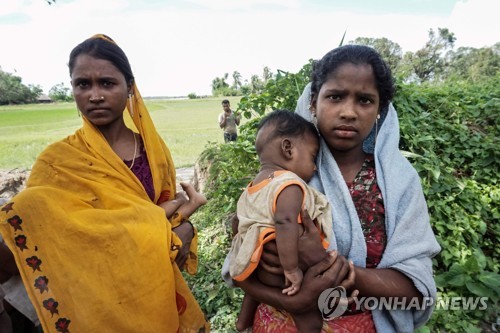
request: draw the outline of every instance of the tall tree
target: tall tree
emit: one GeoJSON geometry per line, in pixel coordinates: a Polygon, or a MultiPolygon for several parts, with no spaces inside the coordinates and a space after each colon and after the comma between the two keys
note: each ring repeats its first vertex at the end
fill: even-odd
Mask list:
{"type": "Polygon", "coordinates": [[[217,96],[224,93],[223,92],[224,90],[229,87],[229,85],[226,81],[228,77],[228,73],[225,73],[223,77],[216,77],[216,78],[212,80],[212,94],[215,96],[217,96]]]}
{"type": "Polygon", "coordinates": [[[454,51],[449,51],[447,55],[447,61],[449,65],[446,69],[445,74],[445,78],[461,79],[477,81],[493,76],[500,72],[500,42],[491,47],[485,47],[478,49],[470,47],[461,47],[454,51]]]}
{"type": "Polygon", "coordinates": [[[273,76],[273,74],[272,72],[268,66],[265,66],[263,70],[263,74],[262,78],[264,86],[273,76]]]}
{"type": "Polygon", "coordinates": [[[412,68],[413,72],[419,80],[421,82],[429,81],[435,79],[439,79],[445,70],[446,60],[444,56],[446,51],[453,48],[456,38],[453,33],[446,28],[438,28],[437,33],[431,28],[428,35],[429,38],[424,47],[413,53],[409,52],[405,54],[404,61],[412,68]]]}
{"type": "Polygon", "coordinates": [[[233,81],[233,85],[232,87],[237,90],[237,89],[241,88],[242,84],[241,81],[242,77],[240,73],[238,71],[234,71],[232,75],[233,81]]]}
{"type": "Polygon", "coordinates": [[[260,79],[258,75],[252,75],[250,81],[251,92],[257,94],[263,91],[264,85],[263,81],[260,79]]]}

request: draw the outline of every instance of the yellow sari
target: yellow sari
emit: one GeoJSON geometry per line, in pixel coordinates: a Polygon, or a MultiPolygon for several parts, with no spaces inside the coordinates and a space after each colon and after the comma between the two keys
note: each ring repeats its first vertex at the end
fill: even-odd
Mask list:
{"type": "MultiPolygon", "coordinates": [[[[172,224],[166,219],[164,210],[155,204],[161,197],[173,199],[175,192],[175,169],[168,149],[156,131],[138,90],[134,86],[133,109],[133,125],[143,139],[154,182],[155,202],[151,201],[140,182],[110,147],[100,132],[84,118],[83,127],[67,138],[51,145],[40,155],[33,168],[26,189],[0,209],[0,231],[14,255],[29,296],[36,309],[45,333],[56,332],[90,333],[119,332],[209,332],[209,325],[174,261],[180,241],[171,230],[172,224]]],[[[196,256],[193,252],[187,270],[193,274],[196,256]]]]}

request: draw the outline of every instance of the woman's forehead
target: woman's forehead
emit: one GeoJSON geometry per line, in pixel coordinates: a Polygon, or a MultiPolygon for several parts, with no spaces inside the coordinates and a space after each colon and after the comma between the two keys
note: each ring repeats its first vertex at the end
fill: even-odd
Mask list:
{"type": "Polygon", "coordinates": [[[96,58],[92,56],[85,54],[81,54],[75,59],[75,63],[72,74],[72,77],[79,76],[97,75],[102,76],[112,76],[123,75],[118,69],[111,61],[103,59],[96,58]]]}

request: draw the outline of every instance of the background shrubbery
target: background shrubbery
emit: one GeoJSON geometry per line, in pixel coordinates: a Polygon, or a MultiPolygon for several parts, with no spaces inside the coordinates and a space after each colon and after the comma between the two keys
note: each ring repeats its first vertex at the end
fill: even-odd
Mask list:
{"type": "MultiPolygon", "coordinates": [[[[425,83],[397,83],[397,93],[393,102],[400,118],[401,146],[420,175],[427,200],[433,229],[443,250],[433,261],[439,296],[477,296],[488,297],[488,309],[471,311],[459,310],[437,310],[422,332],[480,332],[482,327],[490,327],[498,314],[495,313],[500,291],[499,259],[500,249],[497,244],[500,237],[499,211],[500,191],[498,187],[499,146],[500,74],[479,81],[449,81],[425,83]]],[[[231,332],[242,295],[241,290],[226,288],[220,276],[220,272],[225,255],[229,249],[231,231],[229,219],[235,210],[237,200],[242,190],[253,177],[258,168],[254,145],[256,124],[259,118],[267,110],[281,108],[294,110],[296,101],[307,82],[311,67],[309,62],[298,74],[280,73],[267,83],[262,94],[243,96],[238,108],[249,120],[241,129],[241,133],[236,144],[209,145],[200,158],[199,164],[210,171],[206,193],[210,202],[194,217],[201,230],[200,253],[200,273],[194,278],[189,278],[196,296],[204,310],[211,319],[215,331],[231,332]]]]}

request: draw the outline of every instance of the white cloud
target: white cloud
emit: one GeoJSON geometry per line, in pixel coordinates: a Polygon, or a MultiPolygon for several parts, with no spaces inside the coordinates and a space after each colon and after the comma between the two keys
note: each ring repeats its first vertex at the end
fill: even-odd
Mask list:
{"type": "Polygon", "coordinates": [[[466,1],[459,1],[455,6],[450,16],[447,27],[457,36],[456,46],[466,46],[479,48],[487,46],[491,46],[495,43],[500,41],[500,20],[498,16],[498,10],[500,10],[500,4],[498,0],[470,0],[466,1]]]}
{"type": "MultiPolygon", "coordinates": [[[[253,74],[261,75],[264,65],[275,71],[279,69],[297,72],[310,58],[318,58],[337,45],[347,28],[346,41],[359,37],[385,37],[400,44],[404,51],[414,51],[424,45],[429,28],[447,27],[458,36],[457,44],[467,37],[462,30],[475,24],[473,34],[494,40],[498,35],[493,33],[496,23],[486,26],[487,31],[480,30],[485,17],[489,18],[493,14],[480,15],[472,10],[485,2],[497,0],[470,0],[466,3],[458,3],[450,17],[388,14],[384,15],[367,15],[330,9],[319,12],[307,11],[299,8],[298,0],[252,0],[243,2],[224,0],[208,1],[215,6],[224,6],[233,3],[247,3],[253,10],[233,10],[237,4],[233,4],[230,9],[182,10],[173,5],[151,9],[143,9],[133,0],[78,0],[68,3],[61,1],[49,7],[43,0],[31,0],[21,11],[31,17],[31,22],[5,25],[0,20],[0,42],[8,47],[0,52],[0,66],[8,72],[16,68],[24,83],[41,84],[46,91],[59,82],[69,83],[67,64],[69,53],[76,44],[96,33],[107,33],[123,48],[129,58],[140,89],[145,96],[158,95],[185,95],[191,92],[210,95],[212,78],[238,70],[246,80],[253,74]],[[265,5],[279,5],[288,9],[267,11],[255,9],[265,5]],[[467,13],[467,23],[463,23],[463,13],[467,13]]],[[[486,46],[495,43],[484,40],[486,46]]]]}

